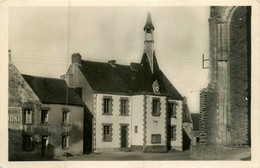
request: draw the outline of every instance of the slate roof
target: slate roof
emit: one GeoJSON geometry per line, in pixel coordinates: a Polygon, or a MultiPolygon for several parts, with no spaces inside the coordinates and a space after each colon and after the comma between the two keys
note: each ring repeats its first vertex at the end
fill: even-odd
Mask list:
{"type": "Polygon", "coordinates": [[[193,130],[199,130],[199,120],[200,114],[198,113],[191,113],[191,115],[193,123],[193,130]]]}
{"type": "Polygon", "coordinates": [[[180,94],[163,73],[159,68],[155,55],[154,58],[154,74],[152,74],[149,65],[147,57],[144,52],[141,63],[132,63],[131,66],[125,65],[115,64],[115,68],[109,63],[88,61],[84,60],[81,61],[81,65],[79,68],[94,91],[104,93],[113,93],[135,95],[133,94],[147,93],[154,94],[152,86],[153,82],[156,80],[158,81],[160,88],[160,94],[168,96],[176,100],[183,100],[182,96],[180,94]]]}
{"type": "Polygon", "coordinates": [[[60,79],[41,77],[26,75],[22,74],[23,77],[33,90],[37,96],[38,96],[42,103],[55,104],[62,104],[75,105],[84,106],[84,104],[82,100],[79,96],[74,89],[68,87],[65,81],[60,79]],[[68,94],[68,102],[66,102],[67,92],[68,94]]]}

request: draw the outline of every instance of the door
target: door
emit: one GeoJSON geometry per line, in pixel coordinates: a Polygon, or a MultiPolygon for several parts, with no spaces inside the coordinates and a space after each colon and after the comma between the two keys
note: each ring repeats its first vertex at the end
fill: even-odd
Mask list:
{"type": "Polygon", "coordinates": [[[121,148],[123,148],[127,147],[127,126],[121,126],[121,148]]]}
{"type": "Polygon", "coordinates": [[[43,137],[42,135],[42,145],[41,156],[43,157],[47,157],[48,143],[48,136],[44,135],[43,137]]]}

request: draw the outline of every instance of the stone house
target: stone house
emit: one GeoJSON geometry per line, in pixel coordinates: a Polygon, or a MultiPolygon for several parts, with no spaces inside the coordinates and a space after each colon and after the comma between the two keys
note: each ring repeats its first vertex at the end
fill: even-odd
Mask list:
{"type": "Polygon", "coordinates": [[[66,156],[70,154],[74,155],[83,153],[83,128],[84,108],[84,104],[81,99],[73,89],[69,88],[68,91],[69,96],[67,96],[67,86],[65,81],[63,80],[51,78],[38,77],[26,75],[21,75],[12,62],[13,61],[9,61],[9,103],[8,112],[9,120],[8,124],[9,136],[9,160],[36,160],[42,158],[50,158],[60,156],[66,156]]]}
{"type": "Polygon", "coordinates": [[[72,62],[66,74],[60,77],[66,80],[69,87],[74,88],[82,97],[82,99],[93,115],[93,130],[92,147],[94,152],[121,150],[133,150],[147,152],[164,152],[170,149],[182,150],[182,135],[183,131],[182,126],[183,98],[160,69],[155,54],[153,36],[154,27],[152,23],[150,14],[149,12],[144,30],[145,32],[144,52],[140,63],[132,63],[129,65],[123,65],[117,64],[115,60],[104,62],[96,62],[82,59],[80,54],[72,54],[72,62]]]}

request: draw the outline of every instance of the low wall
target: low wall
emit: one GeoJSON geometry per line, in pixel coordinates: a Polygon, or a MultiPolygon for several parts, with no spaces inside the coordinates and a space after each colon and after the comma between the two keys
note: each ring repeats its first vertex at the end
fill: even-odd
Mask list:
{"type": "Polygon", "coordinates": [[[236,148],[221,147],[213,146],[199,145],[195,145],[197,146],[191,146],[190,149],[190,155],[191,159],[198,160],[239,160],[244,159],[246,158],[250,160],[251,156],[251,149],[250,147],[236,148]]]}

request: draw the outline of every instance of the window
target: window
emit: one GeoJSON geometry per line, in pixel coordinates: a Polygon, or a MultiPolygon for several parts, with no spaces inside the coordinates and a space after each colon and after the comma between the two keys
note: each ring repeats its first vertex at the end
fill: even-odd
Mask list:
{"type": "Polygon", "coordinates": [[[24,112],[23,116],[24,114],[24,124],[32,124],[32,109],[25,109],[24,112]]]}
{"type": "Polygon", "coordinates": [[[175,141],[176,139],[176,125],[172,126],[170,128],[170,137],[172,141],[175,141]]]}
{"type": "Polygon", "coordinates": [[[138,126],[135,126],[135,133],[138,133],[138,126]]]}
{"type": "Polygon", "coordinates": [[[152,106],[152,115],[155,116],[159,116],[160,114],[160,100],[158,99],[153,99],[152,106]]]}
{"type": "Polygon", "coordinates": [[[112,140],[112,125],[104,125],[103,128],[103,138],[104,142],[111,142],[112,140]]]}
{"type": "Polygon", "coordinates": [[[63,135],[62,138],[62,149],[65,149],[69,147],[69,136],[67,135],[63,135]]]}
{"type": "Polygon", "coordinates": [[[42,110],[41,113],[41,122],[42,124],[46,124],[48,121],[48,110],[42,110]]]}
{"type": "Polygon", "coordinates": [[[103,101],[103,114],[112,114],[112,99],[110,98],[104,98],[103,101]]]}
{"type": "Polygon", "coordinates": [[[175,118],[176,118],[177,112],[176,113],[177,109],[177,103],[169,103],[169,116],[175,118]]]}
{"type": "Polygon", "coordinates": [[[151,143],[161,143],[161,134],[152,134],[151,137],[151,143]]]}
{"type": "Polygon", "coordinates": [[[128,115],[128,100],[126,99],[121,99],[120,102],[120,114],[123,115],[128,115]]]}
{"type": "Polygon", "coordinates": [[[62,122],[64,124],[69,124],[69,111],[63,111],[62,122]]]}
{"type": "Polygon", "coordinates": [[[32,146],[32,136],[30,135],[23,135],[23,143],[22,141],[23,146],[23,150],[28,151],[32,150],[33,149],[32,146]]]}

